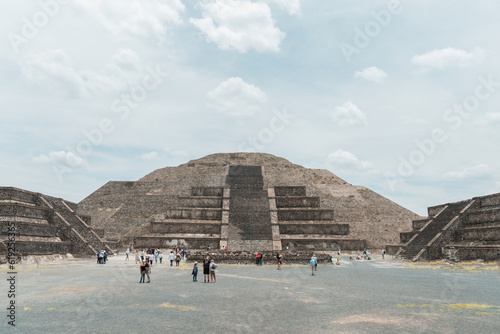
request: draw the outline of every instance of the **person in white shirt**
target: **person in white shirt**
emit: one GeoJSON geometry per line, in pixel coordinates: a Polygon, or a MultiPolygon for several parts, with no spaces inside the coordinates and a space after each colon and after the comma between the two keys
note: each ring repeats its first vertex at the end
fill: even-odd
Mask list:
{"type": "Polygon", "coordinates": [[[175,258],[175,254],[171,251],[170,256],[169,254],[170,266],[173,266],[173,262],[175,258]]]}

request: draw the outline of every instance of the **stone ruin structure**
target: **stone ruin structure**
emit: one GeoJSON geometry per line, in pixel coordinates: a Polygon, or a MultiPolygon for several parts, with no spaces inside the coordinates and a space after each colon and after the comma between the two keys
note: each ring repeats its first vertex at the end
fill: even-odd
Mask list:
{"type": "Polygon", "coordinates": [[[26,255],[49,255],[54,254],[95,255],[100,249],[112,254],[111,250],[104,238],[104,230],[90,227],[90,217],[76,214],[77,204],[62,199],[41,194],[10,187],[0,187],[0,254],[11,254],[15,256],[26,255]]]}
{"type": "Polygon", "coordinates": [[[400,233],[411,228],[412,221],[421,217],[365,187],[352,185],[326,170],[308,169],[272,155],[256,153],[230,153],[210,155],[176,167],[168,167],[157,170],[136,181],[113,181],[107,183],[78,204],[77,213],[92,217],[93,225],[105,230],[106,238],[118,238],[125,244],[133,243],[135,248],[167,248],[178,246],[191,250],[219,249],[227,246],[230,251],[267,251],[288,250],[292,252],[313,251],[361,250],[366,247],[380,248],[389,243],[397,243],[400,233]]]}
{"type": "Polygon", "coordinates": [[[428,218],[415,220],[412,222],[412,231],[400,233],[400,244],[387,246],[388,253],[392,253],[405,259],[414,261],[421,260],[431,260],[443,258],[448,258],[452,260],[461,260],[482,259],[488,261],[500,258],[500,193],[473,198],[468,200],[428,207],[428,218]]]}
{"type": "Polygon", "coordinates": [[[408,260],[431,260],[445,257],[454,260],[482,259],[491,260],[500,258],[500,193],[428,208],[428,218],[420,217],[363,186],[354,186],[325,170],[306,169],[274,155],[251,153],[212,154],[179,166],[159,169],[136,181],[111,181],[77,204],[58,198],[10,187],[0,187],[0,254],[6,254],[10,244],[8,238],[9,228],[15,227],[15,255],[47,255],[52,254],[95,255],[100,248],[112,253],[111,248],[132,243],[137,248],[167,248],[178,246],[191,250],[200,259],[209,246],[212,251],[227,246],[231,253],[220,253],[219,257],[228,261],[252,259],[253,252],[260,251],[268,261],[277,250],[292,256],[299,261],[307,261],[311,252],[315,252],[320,260],[328,261],[327,253],[340,249],[356,251],[365,248],[386,248],[389,253],[408,260]]]}

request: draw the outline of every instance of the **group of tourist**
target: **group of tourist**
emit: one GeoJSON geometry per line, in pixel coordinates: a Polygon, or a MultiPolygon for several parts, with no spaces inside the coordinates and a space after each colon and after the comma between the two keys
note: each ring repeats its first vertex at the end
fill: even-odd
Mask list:
{"type": "Polygon", "coordinates": [[[262,266],[263,262],[263,259],[264,255],[262,253],[258,252],[256,254],[256,265],[258,265],[262,266]]]}
{"type": "MultiPolygon", "coordinates": [[[[153,264],[158,264],[158,259],[161,265],[162,264],[163,256],[163,251],[159,249],[151,249],[147,250],[141,250],[141,254],[137,249],[135,255],[135,264],[139,263],[141,278],[139,283],[150,283],[150,279],[151,269],[153,264]],[[147,281],[145,281],[146,275],[147,277],[147,281]]],[[[185,250],[179,248],[173,247],[168,256],[170,263],[172,267],[175,260],[176,266],[179,266],[181,260],[185,257],[186,253],[185,250]]],[[[128,253],[132,251],[130,246],[126,253],[126,260],[130,259],[129,258],[128,253]]],[[[196,276],[194,276],[192,280],[196,281],[196,276]]],[[[197,267],[196,272],[197,274],[197,267]]],[[[215,273],[214,278],[215,280],[215,273]]]]}
{"type": "Polygon", "coordinates": [[[107,260],[107,255],[108,255],[106,250],[99,250],[101,251],[97,252],[97,264],[106,264],[107,260]]]}
{"type": "MultiPolygon", "coordinates": [[[[162,250],[156,249],[145,250],[137,251],[135,256],[136,264],[139,263],[141,276],[140,283],[150,283],[151,270],[153,263],[157,264],[159,259],[162,264],[163,254],[162,250]]],[[[203,262],[203,283],[216,283],[216,271],[217,265],[214,260],[207,255],[203,262]]],[[[180,261],[185,257],[186,253],[183,249],[178,249],[173,247],[168,256],[172,267],[174,262],[179,266],[180,261]]],[[[311,273],[314,277],[318,266],[318,259],[314,253],[310,261],[311,273]]],[[[365,248],[362,253],[357,252],[356,259],[359,260],[364,259],[371,260],[371,254],[365,248]]],[[[98,263],[106,263],[108,253],[104,250],[97,253],[98,263]]],[[[191,273],[193,282],[198,282],[197,278],[198,274],[198,263],[196,260],[191,273]]],[[[283,262],[283,254],[276,252],[277,269],[281,271],[283,262]]],[[[337,253],[337,258],[331,256],[332,264],[340,265],[341,257],[340,248],[337,253]]],[[[256,252],[256,265],[262,265],[264,255],[260,252],[256,252]]],[[[128,259],[128,254],[132,251],[130,247],[126,253],[126,259],[128,259]]],[[[382,250],[382,259],[385,255],[385,250],[382,250]]],[[[355,259],[350,257],[351,261],[355,259]]]]}
{"type": "MultiPolygon", "coordinates": [[[[217,266],[214,260],[215,259],[209,259],[211,258],[207,255],[203,262],[203,271],[204,279],[203,283],[210,283],[210,280],[212,280],[212,283],[216,283],[216,270],[217,266]]],[[[193,282],[197,282],[198,264],[198,262],[195,262],[194,265],[192,272],[193,278],[193,282]]]]}

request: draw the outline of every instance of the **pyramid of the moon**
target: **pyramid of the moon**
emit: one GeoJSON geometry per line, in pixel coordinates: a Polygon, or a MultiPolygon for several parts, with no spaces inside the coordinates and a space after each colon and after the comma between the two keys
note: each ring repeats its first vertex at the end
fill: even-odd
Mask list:
{"type": "Polygon", "coordinates": [[[305,168],[273,155],[257,153],[228,153],[210,155],[178,166],[159,169],[136,181],[110,181],[79,203],[77,212],[91,217],[94,226],[105,230],[106,238],[118,238],[124,243],[134,243],[135,247],[167,248],[176,245],[191,249],[206,249],[209,245],[213,250],[226,246],[231,250],[274,250],[287,248],[291,250],[318,250],[374,248],[399,242],[400,232],[411,229],[412,221],[421,217],[365,187],[352,185],[326,170],[305,168]]]}

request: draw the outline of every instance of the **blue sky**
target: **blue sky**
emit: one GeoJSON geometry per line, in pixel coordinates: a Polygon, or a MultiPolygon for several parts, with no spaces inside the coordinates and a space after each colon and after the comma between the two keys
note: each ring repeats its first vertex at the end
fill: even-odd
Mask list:
{"type": "Polygon", "coordinates": [[[500,191],[500,159],[497,154],[500,135],[500,46],[498,42],[500,4],[496,1],[348,1],[284,0],[122,1],[1,1],[0,31],[0,114],[0,184],[58,196],[77,202],[110,180],[136,180],[159,167],[174,166],[212,153],[246,151],[256,151],[274,154],[306,167],[327,169],[353,184],[366,186],[417,213],[426,215],[426,207],[500,191]]]}

